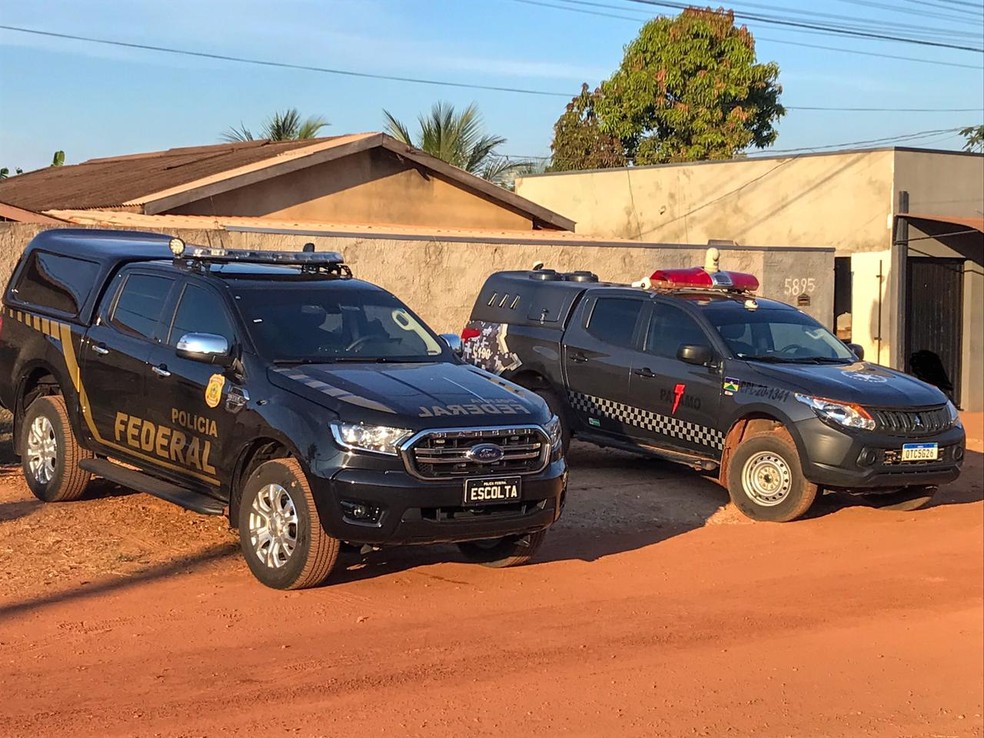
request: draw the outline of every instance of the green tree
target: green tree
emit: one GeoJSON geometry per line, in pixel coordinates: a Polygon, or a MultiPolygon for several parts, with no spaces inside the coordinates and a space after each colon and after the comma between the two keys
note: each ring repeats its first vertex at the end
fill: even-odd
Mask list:
{"type": "Polygon", "coordinates": [[[256,139],[276,141],[285,141],[315,138],[321,129],[331,124],[322,116],[311,116],[303,120],[297,108],[291,108],[284,111],[275,112],[265,123],[258,137],[254,137],[253,133],[241,123],[239,127],[230,127],[220,136],[223,140],[231,142],[251,141],[256,139]]]}
{"type": "Polygon", "coordinates": [[[554,126],[554,137],[551,145],[552,159],[546,171],[562,171],[621,167],[627,164],[624,148],[620,139],[602,130],[595,107],[601,91],[589,92],[588,84],[584,83],[579,95],[573,98],[554,126]]]}
{"type": "Polygon", "coordinates": [[[385,122],[385,132],[402,142],[415,147],[447,163],[500,185],[511,181],[511,175],[529,166],[529,162],[512,160],[495,152],[498,147],[506,143],[507,139],[485,132],[482,118],[476,104],[472,103],[458,114],[450,103],[441,101],[434,104],[429,114],[418,115],[419,133],[415,136],[411,135],[409,128],[388,111],[384,110],[385,122]]]}
{"type": "Polygon", "coordinates": [[[984,125],[965,127],[960,130],[960,134],[965,138],[965,142],[963,148],[966,151],[984,153],[984,125]]]}
{"type": "Polygon", "coordinates": [[[773,124],[786,112],[779,100],[782,89],[778,82],[779,67],[775,62],[757,64],[753,37],[746,27],[735,27],[732,11],[688,8],[675,18],[657,18],[644,25],[638,37],[627,46],[620,68],[603,84],[595,105],[601,130],[621,140],[628,160],[638,165],[729,158],[751,146],[763,148],[772,144],[778,136],[773,124]]]}

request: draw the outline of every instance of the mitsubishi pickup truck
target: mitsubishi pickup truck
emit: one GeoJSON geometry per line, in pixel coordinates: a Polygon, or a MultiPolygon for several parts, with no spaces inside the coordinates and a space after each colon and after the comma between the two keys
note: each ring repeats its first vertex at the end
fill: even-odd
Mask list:
{"type": "Polygon", "coordinates": [[[755,296],[759,281],[752,275],[718,270],[716,251],[704,267],[659,270],[634,285],[603,283],[591,272],[562,273],[548,269],[494,273],[484,283],[462,335],[466,360],[540,394],[562,421],[564,444],[572,437],[682,463],[716,476],[740,511],[755,520],[790,521],[804,514],[823,490],[842,490],[876,497],[880,506],[913,509],[928,502],[938,486],[958,478],[966,439],[956,408],[940,390],[907,374],[864,361],[862,347],[843,343],[815,319],[789,305],[755,296]]]}

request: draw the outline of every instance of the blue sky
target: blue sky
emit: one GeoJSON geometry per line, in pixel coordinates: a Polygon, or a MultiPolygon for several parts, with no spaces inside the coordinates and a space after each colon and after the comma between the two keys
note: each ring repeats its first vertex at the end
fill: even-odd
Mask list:
{"type": "MultiPolygon", "coordinates": [[[[541,0],[564,9],[510,0],[71,0],[0,0],[0,24],[191,50],[374,73],[576,94],[583,80],[594,86],[617,67],[623,50],[649,14],[646,6],[626,0],[594,0],[605,7],[572,4],[569,0],[541,0]],[[612,18],[573,12],[574,7],[626,17],[612,18]]],[[[490,130],[509,139],[502,152],[522,156],[548,155],[553,124],[567,102],[566,98],[460,89],[278,69],[47,38],[0,30],[0,166],[29,170],[49,164],[53,150],[65,149],[68,164],[95,157],[219,142],[222,131],[241,122],[256,130],[271,112],[293,106],[332,121],[325,135],[381,129],[383,107],[409,122],[439,98],[461,106],[477,101],[490,130]]],[[[780,123],[776,150],[831,145],[984,122],[984,58],[981,54],[880,41],[839,38],[748,22],[757,39],[758,59],[778,61],[787,106],[934,108],[932,113],[791,111],[780,123]],[[962,68],[799,47],[801,43],[970,65],[962,68]],[[973,108],[976,112],[942,113],[940,109],[973,108]]],[[[733,6],[753,12],[824,12],[925,27],[936,26],[977,35],[968,45],[984,46],[984,22],[952,20],[936,6],[967,7],[949,0],[934,0],[926,4],[903,0],[766,3],[743,0],[733,6]]],[[[950,134],[915,141],[912,145],[959,149],[961,138],[950,134]]]]}

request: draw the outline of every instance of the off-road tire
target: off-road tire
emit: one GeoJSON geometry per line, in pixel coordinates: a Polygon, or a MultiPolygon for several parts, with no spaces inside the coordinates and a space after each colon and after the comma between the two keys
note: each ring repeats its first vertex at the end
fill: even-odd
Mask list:
{"type": "Polygon", "coordinates": [[[91,478],[91,473],[79,468],[79,462],[92,457],[92,453],[78,444],[72,429],[63,397],[58,395],[49,395],[36,398],[25,412],[19,436],[22,471],[29,488],[38,499],[47,502],[61,502],[78,500],[83,494],[91,478]],[[31,436],[36,423],[46,426],[47,434],[46,443],[53,444],[54,454],[52,465],[46,465],[45,475],[51,475],[46,479],[40,479],[31,467],[33,461],[37,464],[39,457],[30,454],[31,436]]]}
{"type": "Polygon", "coordinates": [[[930,485],[919,485],[906,487],[898,491],[886,493],[869,493],[861,495],[867,504],[878,509],[896,511],[914,511],[922,508],[929,504],[938,490],[938,486],[930,485]]]}
{"type": "Polygon", "coordinates": [[[524,565],[530,562],[535,555],[546,535],[546,529],[529,534],[509,536],[499,539],[483,541],[462,542],[458,544],[459,549],[464,557],[472,563],[478,563],[491,568],[504,568],[524,565]]]}
{"type": "Polygon", "coordinates": [[[746,516],[756,521],[785,522],[795,520],[804,514],[814,502],[818,492],[818,486],[805,478],[796,446],[788,432],[783,427],[775,430],[755,434],[744,439],[731,455],[728,468],[728,486],[732,503],[746,516]],[[770,498],[765,494],[774,483],[777,492],[770,498]]]}
{"type": "Polygon", "coordinates": [[[569,425],[566,414],[566,410],[561,400],[552,390],[545,388],[535,388],[532,391],[543,399],[547,404],[552,413],[560,420],[561,426],[562,452],[566,456],[569,450],[571,439],[571,434],[569,425]]]}
{"type": "MultiPolygon", "coordinates": [[[[244,483],[238,517],[241,550],[252,573],[263,584],[274,589],[291,590],[313,587],[323,583],[335,566],[341,545],[340,541],[330,536],[324,531],[306,475],[296,459],[284,458],[267,461],[256,467],[244,483]],[[260,558],[256,542],[263,536],[255,536],[250,524],[252,514],[259,514],[254,509],[254,503],[263,506],[257,497],[267,497],[276,493],[266,490],[271,486],[282,488],[297,519],[294,525],[294,548],[280,566],[270,565],[260,558]]],[[[286,509],[278,503],[278,510],[286,509]]],[[[291,525],[284,527],[289,532],[291,525]]]]}

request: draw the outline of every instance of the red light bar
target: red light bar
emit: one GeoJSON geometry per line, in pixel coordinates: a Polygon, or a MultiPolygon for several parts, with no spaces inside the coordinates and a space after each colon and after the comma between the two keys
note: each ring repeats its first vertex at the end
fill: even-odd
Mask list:
{"type": "Polygon", "coordinates": [[[650,277],[654,287],[669,288],[697,288],[720,289],[743,292],[755,292],[759,287],[759,282],[754,275],[744,273],[720,271],[716,272],[708,272],[704,269],[699,267],[692,268],[670,269],[656,270],[650,277]]]}
{"type": "Polygon", "coordinates": [[[462,341],[466,341],[480,336],[480,332],[478,329],[467,327],[465,327],[462,331],[460,335],[462,341]]]}

